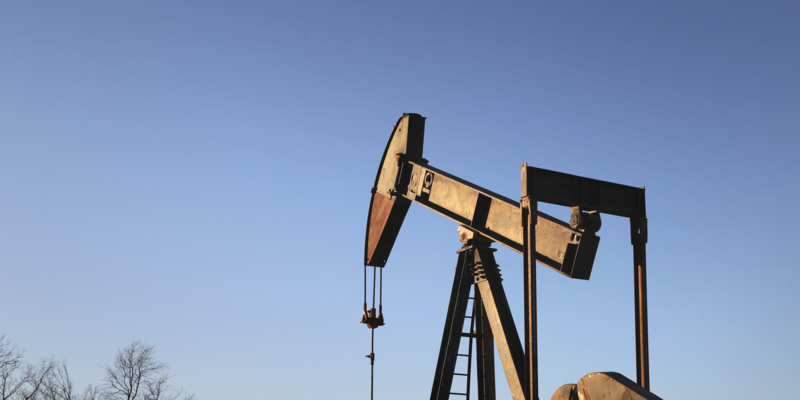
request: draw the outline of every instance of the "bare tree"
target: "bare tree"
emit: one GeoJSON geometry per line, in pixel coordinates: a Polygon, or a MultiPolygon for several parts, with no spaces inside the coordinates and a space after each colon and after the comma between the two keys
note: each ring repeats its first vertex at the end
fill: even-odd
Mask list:
{"type": "Polygon", "coordinates": [[[58,364],[53,359],[42,358],[38,364],[27,364],[24,369],[23,378],[25,384],[18,392],[16,397],[22,400],[35,400],[41,398],[44,390],[58,364]]]}
{"type": "MultiPolygon", "coordinates": [[[[174,390],[168,382],[170,376],[166,375],[161,375],[156,379],[147,383],[147,386],[144,398],[146,400],[175,400],[179,398],[183,392],[183,389],[174,390]]],[[[194,400],[194,394],[184,396],[184,400],[194,400]]]]}
{"type": "Polygon", "coordinates": [[[45,400],[77,400],[73,393],[74,389],[74,383],[70,377],[68,371],[65,361],[58,364],[51,374],[43,390],[43,396],[45,400]]]}
{"type": "Polygon", "coordinates": [[[101,387],[97,386],[92,386],[91,384],[85,388],[83,393],[75,399],[80,400],[104,400],[105,398],[102,391],[101,387]]]}
{"type": "Polygon", "coordinates": [[[114,364],[105,366],[106,377],[102,386],[89,386],[80,394],[75,393],[75,385],[70,376],[65,361],[57,362],[52,358],[43,358],[38,363],[30,364],[23,362],[23,352],[13,345],[0,334],[0,400],[178,400],[195,400],[194,394],[184,394],[183,389],[175,389],[169,382],[171,376],[167,373],[168,367],[167,363],[156,360],[154,347],[135,341],[117,352],[114,364]]]}
{"type": "Polygon", "coordinates": [[[94,386],[90,385],[86,387],[84,391],[77,399],[80,400],[104,400],[105,398],[101,389],[99,386],[94,386]]]}
{"type": "MultiPolygon", "coordinates": [[[[105,367],[106,371],[105,386],[102,394],[109,400],[175,400],[182,394],[182,390],[174,390],[168,382],[171,377],[167,374],[168,366],[165,362],[156,361],[154,347],[135,340],[124,348],[118,351],[113,365],[105,367]]],[[[186,395],[184,399],[193,399],[194,395],[186,395]]]]}
{"type": "Polygon", "coordinates": [[[6,340],[5,335],[0,335],[0,400],[8,400],[13,396],[22,388],[26,381],[22,375],[21,370],[24,365],[22,361],[23,352],[6,340]]]}

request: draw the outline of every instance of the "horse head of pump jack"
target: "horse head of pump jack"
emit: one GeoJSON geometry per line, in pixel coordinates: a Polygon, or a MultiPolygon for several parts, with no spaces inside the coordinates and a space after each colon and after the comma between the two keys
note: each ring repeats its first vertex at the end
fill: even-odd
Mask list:
{"type": "Polygon", "coordinates": [[[396,184],[402,166],[399,160],[401,156],[405,159],[416,159],[421,160],[423,151],[424,131],[425,119],[417,114],[404,114],[393,128],[392,133],[383,154],[372,191],[372,198],[369,211],[365,249],[365,265],[383,267],[388,258],[411,203],[406,197],[397,196],[396,184]]]}

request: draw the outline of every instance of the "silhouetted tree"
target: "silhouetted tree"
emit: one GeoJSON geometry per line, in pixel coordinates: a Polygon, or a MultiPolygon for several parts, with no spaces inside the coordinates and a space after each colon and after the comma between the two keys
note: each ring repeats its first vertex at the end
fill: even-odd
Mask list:
{"type": "Polygon", "coordinates": [[[42,358],[38,364],[26,364],[22,377],[24,384],[19,390],[15,396],[21,400],[36,400],[43,397],[43,392],[47,385],[50,381],[53,373],[59,365],[52,359],[42,358]]]}
{"type": "Polygon", "coordinates": [[[56,367],[45,384],[45,387],[42,391],[42,395],[45,400],[76,400],[81,399],[73,394],[74,388],[74,383],[69,376],[68,370],[65,362],[61,362],[56,367]]]}
{"type": "Polygon", "coordinates": [[[176,389],[169,384],[168,365],[155,359],[155,347],[135,341],[117,352],[114,364],[105,366],[106,375],[103,386],[87,386],[82,393],[76,394],[65,361],[57,362],[51,358],[42,358],[39,363],[31,364],[23,363],[23,352],[6,340],[4,335],[0,335],[0,400],[176,400],[183,395],[182,400],[195,400],[194,394],[184,395],[182,389],[176,389]]]}
{"type": "Polygon", "coordinates": [[[14,345],[5,339],[5,335],[0,335],[0,400],[9,400],[21,389],[26,382],[20,371],[24,365],[22,361],[23,353],[14,345]]]}
{"type": "Polygon", "coordinates": [[[76,398],[79,400],[104,400],[103,394],[100,387],[90,385],[86,387],[84,391],[81,395],[76,398]]]}
{"type": "MultiPolygon", "coordinates": [[[[175,390],[168,382],[170,377],[166,372],[169,367],[166,363],[156,360],[154,346],[144,344],[139,341],[134,341],[124,348],[118,351],[113,365],[105,367],[106,371],[105,386],[102,393],[107,400],[174,400],[181,396],[183,390],[175,390]]],[[[186,395],[185,400],[194,399],[194,395],[186,395]]]]}

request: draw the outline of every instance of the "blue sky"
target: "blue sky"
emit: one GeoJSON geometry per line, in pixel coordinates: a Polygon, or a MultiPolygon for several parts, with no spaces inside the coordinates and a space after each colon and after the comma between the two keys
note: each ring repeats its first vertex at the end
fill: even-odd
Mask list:
{"type": "MultiPolygon", "coordinates": [[[[794,239],[800,218],[791,206],[800,196],[797,154],[800,126],[800,6],[793,2],[550,2],[528,3],[449,2],[389,4],[377,2],[3,2],[0,8],[0,332],[26,350],[30,361],[46,355],[66,359],[79,387],[98,382],[116,350],[134,339],[153,344],[172,368],[173,382],[203,399],[244,398],[282,399],[369,398],[369,331],[360,323],[363,237],[371,185],[391,127],[404,111],[427,116],[425,155],[432,165],[514,199],[518,197],[520,163],[647,188],[651,387],[662,398],[786,397],[798,372],[800,277],[794,239]]],[[[573,383],[589,372],[612,370],[634,377],[633,288],[627,221],[608,216],[599,234],[602,238],[591,281],[576,283],[539,266],[540,398],[548,398],[562,384],[573,383]]],[[[454,223],[416,205],[410,211],[385,271],[384,304],[388,324],[376,332],[376,399],[425,398],[429,393],[459,244],[454,223]]],[[[521,310],[521,256],[502,248],[497,253],[513,310],[521,310]]],[[[566,220],[569,210],[543,206],[544,211],[566,220]]],[[[508,394],[500,370],[499,399],[508,394]]]]}

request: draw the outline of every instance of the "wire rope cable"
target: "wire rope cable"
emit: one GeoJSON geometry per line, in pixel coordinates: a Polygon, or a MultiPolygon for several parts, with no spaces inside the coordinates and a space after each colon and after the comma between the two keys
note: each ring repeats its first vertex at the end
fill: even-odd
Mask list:
{"type": "Polygon", "coordinates": [[[374,310],[375,302],[375,295],[376,289],[375,291],[376,285],[377,267],[375,266],[373,266],[373,282],[372,301],[372,307],[374,310]]]}
{"type": "Polygon", "coordinates": [[[374,400],[374,362],[375,358],[374,347],[374,332],[377,327],[383,325],[382,308],[382,276],[383,268],[378,272],[378,266],[373,266],[372,299],[372,306],[368,310],[368,277],[367,266],[365,263],[364,268],[364,301],[363,306],[364,310],[361,322],[367,324],[371,331],[371,341],[370,354],[366,356],[370,361],[370,399],[374,400]],[[376,298],[378,296],[378,309],[375,308],[376,298]]]}
{"type": "Polygon", "coordinates": [[[364,268],[364,294],[363,311],[366,312],[367,310],[367,266],[365,263],[364,268]]]}

